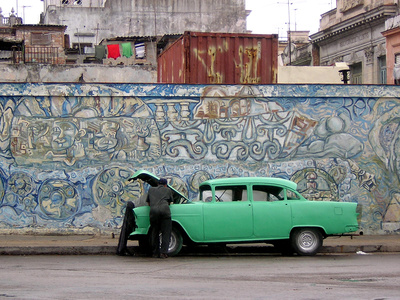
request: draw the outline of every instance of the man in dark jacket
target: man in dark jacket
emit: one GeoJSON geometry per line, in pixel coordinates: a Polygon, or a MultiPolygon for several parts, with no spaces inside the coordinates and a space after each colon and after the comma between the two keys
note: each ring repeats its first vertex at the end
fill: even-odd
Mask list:
{"type": "Polygon", "coordinates": [[[150,223],[152,228],[152,232],[151,239],[152,245],[153,257],[167,258],[168,251],[172,227],[171,216],[169,205],[173,200],[173,195],[171,190],[167,186],[167,180],[164,178],[160,178],[158,187],[152,187],[149,189],[146,201],[150,206],[150,223]],[[159,235],[161,233],[162,239],[161,248],[160,245],[160,240],[159,235]]]}

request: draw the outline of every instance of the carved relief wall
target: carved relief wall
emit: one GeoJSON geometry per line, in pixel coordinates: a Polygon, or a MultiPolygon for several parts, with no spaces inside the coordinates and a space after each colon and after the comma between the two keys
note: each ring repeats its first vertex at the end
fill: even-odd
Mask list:
{"type": "Polygon", "coordinates": [[[299,191],[312,201],[352,201],[363,205],[361,224],[363,232],[373,234],[398,232],[400,228],[400,192],[399,137],[400,88],[395,86],[285,85],[228,86],[129,84],[0,84],[0,231],[83,232],[117,230],[121,224],[126,201],[134,201],[136,205],[143,205],[143,199],[139,197],[148,187],[140,182],[129,183],[127,179],[137,170],[144,169],[169,179],[171,184],[190,198],[196,197],[199,183],[210,178],[241,176],[269,176],[285,178],[297,182],[299,191]]]}

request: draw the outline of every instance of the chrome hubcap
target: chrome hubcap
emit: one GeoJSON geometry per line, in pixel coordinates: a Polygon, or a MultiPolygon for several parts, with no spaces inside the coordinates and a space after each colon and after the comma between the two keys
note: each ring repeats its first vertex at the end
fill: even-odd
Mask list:
{"type": "Polygon", "coordinates": [[[171,232],[171,236],[168,250],[170,251],[176,247],[176,238],[174,234],[172,233],[171,232]]]}
{"type": "Polygon", "coordinates": [[[303,249],[307,250],[311,248],[315,247],[316,243],[316,237],[314,233],[310,232],[302,232],[300,236],[299,237],[299,246],[303,249]]]}

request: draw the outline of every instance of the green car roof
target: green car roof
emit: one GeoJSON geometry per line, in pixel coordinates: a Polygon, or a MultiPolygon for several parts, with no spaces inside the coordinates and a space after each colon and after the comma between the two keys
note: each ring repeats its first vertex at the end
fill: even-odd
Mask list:
{"type": "Polygon", "coordinates": [[[200,187],[206,185],[214,186],[225,185],[242,185],[246,184],[267,185],[276,185],[294,190],[297,190],[297,183],[284,179],[280,178],[264,177],[236,177],[234,178],[226,178],[214,179],[208,180],[200,184],[200,187]]]}

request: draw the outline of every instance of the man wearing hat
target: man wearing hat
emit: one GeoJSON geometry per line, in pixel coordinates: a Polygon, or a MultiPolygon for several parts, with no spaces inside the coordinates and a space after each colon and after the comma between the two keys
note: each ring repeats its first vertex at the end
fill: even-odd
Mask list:
{"type": "Polygon", "coordinates": [[[157,187],[152,187],[149,189],[146,201],[150,206],[150,222],[152,229],[151,239],[152,245],[152,249],[153,257],[167,258],[172,226],[171,218],[171,214],[169,206],[170,203],[173,202],[173,195],[171,189],[167,187],[167,181],[165,178],[161,178],[157,187]],[[160,240],[159,236],[160,232],[162,236],[162,242],[160,248],[160,240]]]}

